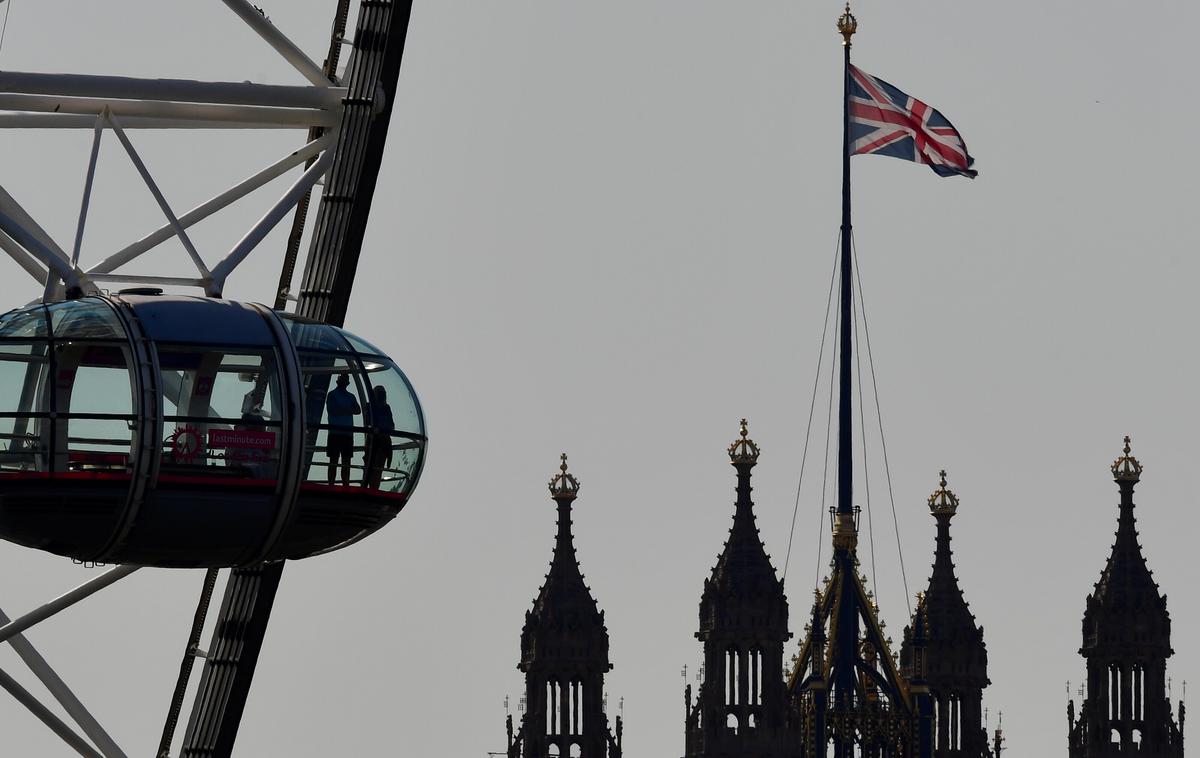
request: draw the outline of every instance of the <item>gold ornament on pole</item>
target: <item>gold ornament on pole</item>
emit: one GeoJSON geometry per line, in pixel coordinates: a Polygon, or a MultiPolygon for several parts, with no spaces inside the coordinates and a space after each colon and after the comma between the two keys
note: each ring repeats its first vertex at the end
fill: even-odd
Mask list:
{"type": "Polygon", "coordinates": [[[844,38],[844,45],[849,48],[851,44],[851,38],[857,30],[857,18],[851,13],[849,4],[847,1],[844,12],[839,18],[837,24],[837,28],[844,38]]]}

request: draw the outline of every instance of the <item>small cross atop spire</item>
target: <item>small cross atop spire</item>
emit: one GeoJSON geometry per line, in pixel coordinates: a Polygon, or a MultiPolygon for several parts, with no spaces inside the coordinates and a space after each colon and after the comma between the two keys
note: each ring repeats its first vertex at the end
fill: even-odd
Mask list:
{"type": "Polygon", "coordinates": [[[564,499],[574,500],[578,493],[580,485],[576,477],[568,472],[567,455],[564,451],[561,455],[560,472],[551,479],[548,485],[552,498],[556,500],[564,499]]]}
{"type": "Polygon", "coordinates": [[[1135,457],[1131,456],[1131,438],[1127,434],[1124,438],[1123,456],[1117,459],[1110,467],[1115,480],[1119,482],[1124,481],[1135,482],[1139,481],[1142,470],[1142,466],[1135,457]]]}
{"type": "Polygon", "coordinates": [[[939,489],[929,496],[928,503],[930,509],[934,516],[939,516],[943,515],[952,516],[956,513],[959,502],[957,496],[947,488],[947,474],[944,469],[939,472],[940,480],[939,489]]]}
{"type": "Polygon", "coordinates": [[[748,437],[748,424],[744,417],[740,423],[740,437],[727,449],[733,465],[754,465],[759,455],[759,449],[755,442],[748,437]]]}

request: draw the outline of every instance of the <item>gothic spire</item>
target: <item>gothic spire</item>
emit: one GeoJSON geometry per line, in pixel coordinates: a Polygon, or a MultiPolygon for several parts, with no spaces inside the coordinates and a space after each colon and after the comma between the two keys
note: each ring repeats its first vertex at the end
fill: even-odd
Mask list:
{"type": "Polygon", "coordinates": [[[558,511],[557,535],[550,570],[526,618],[521,637],[521,660],[518,667],[526,675],[525,700],[527,705],[518,734],[509,729],[509,758],[542,758],[547,755],[576,756],[583,758],[621,758],[621,717],[617,717],[615,734],[610,730],[604,708],[604,675],[612,668],[609,658],[609,639],[603,611],[599,610],[580,570],[572,533],[571,512],[580,488],[578,479],[567,470],[567,455],[563,453],[559,471],[549,482],[549,491],[558,511]]]}
{"type": "Polygon", "coordinates": [[[927,686],[936,711],[953,717],[938,720],[931,738],[934,758],[964,757],[979,758],[988,755],[988,741],[983,722],[982,691],[990,683],[987,674],[987,652],[982,630],[976,623],[956,577],[951,546],[950,524],[959,507],[959,498],[948,488],[946,474],[943,469],[938,488],[928,498],[929,509],[937,524],[935,556],[927,590],[919,596],[918,606],[910,625],[905,631],[901,652],[902,667],[907,678],[915,684],[920,681],[927,686]]]}
{"type": "Polygon", "coordinates": [[[1170,622],[1165,599],[1154,581],[1139,544],[1134,511],[1133,493],[1144,467],[1131,454],[1130,438],[1126,437],[1122,455],[1110,467],[1120,492],[1118,525],[1112,550],[1093,592],[1088,596],[1082,625],[1083,641],[1080,652],[1087,662],[1087,692],[1076,720],[1073,701],[1068,705],[1070,758],[1115,758],[1133,753],[1174,758],[1183,756],[1183,707],[1180,703],[1177,721],[1170,709],[1166,662],[1172,653],[1170,645],[1170,622]]]}
{"type": "Polygon", "coordinates": [[[748,436],[747,422],[742,419],[740,435],[728,449],[731,463],[737,472],[737,494],[732,528],[710,577],[706,579],[700,604],[698,637],[704,645],[703,681],[694,707],[688,694],[688,710],[685,728],[685,755],[689,758],[722,758],[752,754],[765,758],[789,758],[794,755],[786,719],[787,697],[783,682],[783,644],[789,637],[787,599],[759,535],[753,510],[751,475],[759,456],[759,448],[748,436]]]}
{"type": "Polygon", "coordinates": [[[759,534],[753,509],[751,472],[758,460],[759,448],[748,436],[747,421],[742,419],[740,435],[728,449],[731,462],[737,472],[737,494],[733,523],[721,554],[705,586],[700,608],[700,638],[719,628],[729,629],[753,626],[762,631],[771,630],[770,637],[787,638],[787,606],[782,583],[778,578],[759,534]]]}
{"type": "Polygon", "coordinates": [[[1088,598],[1084,619],[1084,639],[1083,654],[1114,645],[1129,645],[1165,656],[1171,656],[1169,641],[1170,620],[1166,607],[1166,599],[1162,596],[1143,555],[1139,541],[1134,510],[1133,493],[1144,467],[1131,454],[1130,438],[1126,436],[1122,455],[1110,467],[1120,492],[1120,502],[1117,531],[1110,555],[1092,594],[1088,598]]]}
{"type": "MultiPolygon", "coordinates": [[[[951,546],[950,525],[959,508],[959,499],[947,486],[946,471],[940,471],[940,485],[928,499],[929,510],[937,523],[935,558],[925,597],[925,609],[930,639],[926,676],[932,688],[947,687],[981,689],[989,684],[986,672],[987,658],[982,629],[978,627],[956,577],[951,546]]],[[[906,659],[906,651],[902,649],[902,660],[906,659]]]]}
{"type": "Polygon", "coordinates": [[[522,669],[540,658],[579,657],[592,661],[608,670],[608,637],[603,615],[585,582],[578,560],[572,532],[572,508],[580,487],[578,479],[568,471],[566,453],[561,456],[560,470],[549,482],[549,490],[558,510],[557,533],[550,569],[527,616],[522,638],[522,669]]]}

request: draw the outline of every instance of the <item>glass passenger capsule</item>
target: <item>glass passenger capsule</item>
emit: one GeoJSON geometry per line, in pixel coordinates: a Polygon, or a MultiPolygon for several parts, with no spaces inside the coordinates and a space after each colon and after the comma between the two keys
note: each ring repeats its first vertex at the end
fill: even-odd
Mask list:
{"type": "Polygon", "coordinates": [[[313,555],[348,545],[383,526],[405,506],[421,473],[426,445],[424,420],[417,396],[401,370],[377,348],[344,330],[252,304],[195,297],[125,294],[25,307],[0,316],[0,539],[81,560],[172,567],[232,566],[313,555]]]}

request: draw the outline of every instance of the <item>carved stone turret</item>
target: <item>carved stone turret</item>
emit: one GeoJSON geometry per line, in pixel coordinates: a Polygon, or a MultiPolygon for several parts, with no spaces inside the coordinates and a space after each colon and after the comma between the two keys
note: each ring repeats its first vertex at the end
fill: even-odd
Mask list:
{"type": "Polygon", "coordinates": [[[1178,724],[1172,714],[1167,692],[1166,659],[1171,656],[1170,623],[1165,596],[1161,594],[1143,555],[1139,542],[1132,495],[1144,468],[1131,454],[1130,439],[1126,436],[1123,454],[1110,468],[1120,491],[1118,527],[1110,556],[1092,593],[1088,596],[1082,625],[1083,643],[1079,652],[1087,661],[1087,693],[1076,721],[1073,702],[1069,704],[1069,755],[1073,758],[1104,758],[1131,755],[1177,758],[1183,755],[1183,707],[1181,703],[1178,724]]]}
{"type": "Polygon", "coordinates": [[[929,582],[901,648],[902,671],[910,681],[918,681],[919,674],[929,688],[933,704],[934,758],[978,758],[989,755],[989,745],[983,722],[982,691],[990,682],[987,675],[987,652],[982,628],[977,625],[957,580],[951,547],[950,524],[958,509],[959,499],[947,487],[946,472],[942,470],[939,488],[928,499],[930,511],[937,523],[935,558],[929,582]],[[911,630],[918,626],[926,638],[923,671],[917,672],[918,663],[911,630]]]}
{"type": "Polygon", "coordinates": [[[526,618],[521,637],[521,660],[518,667],[526,676],[526,708],[519,732],[509,740],[509,758],[544,758],[548,756],[591,758],[620,758],[621,718],[617,717],[616,738],[610,731],[604,708],[604,675],[610,670],[608,633],[603,616],[581,573],[573,540],[571,510],[579,491],[579,482],[567,469],[567,456],[563,454],[559,473],[549,482],[549,489],[558,509],[558,531],[550,570],[526,618]]]}
{"type": "Polygon", "coordinates": [[[704,679],[693,707],[689,699],[686,729],[687,758],[750,755],[772,758],[792,754],[785,751],[786,696],[783,678],[783,643],[789,638],[787,598],[759,535],[753,510],[751,472],[758,460],[759,448],[748,436],[747,424],[743,419],[740,437],[728,448],[731,462],[737,472],[737,496],[733,523],[722,552],[705,584],[700,605],[698,638],[704,645],[704,679]]]}

